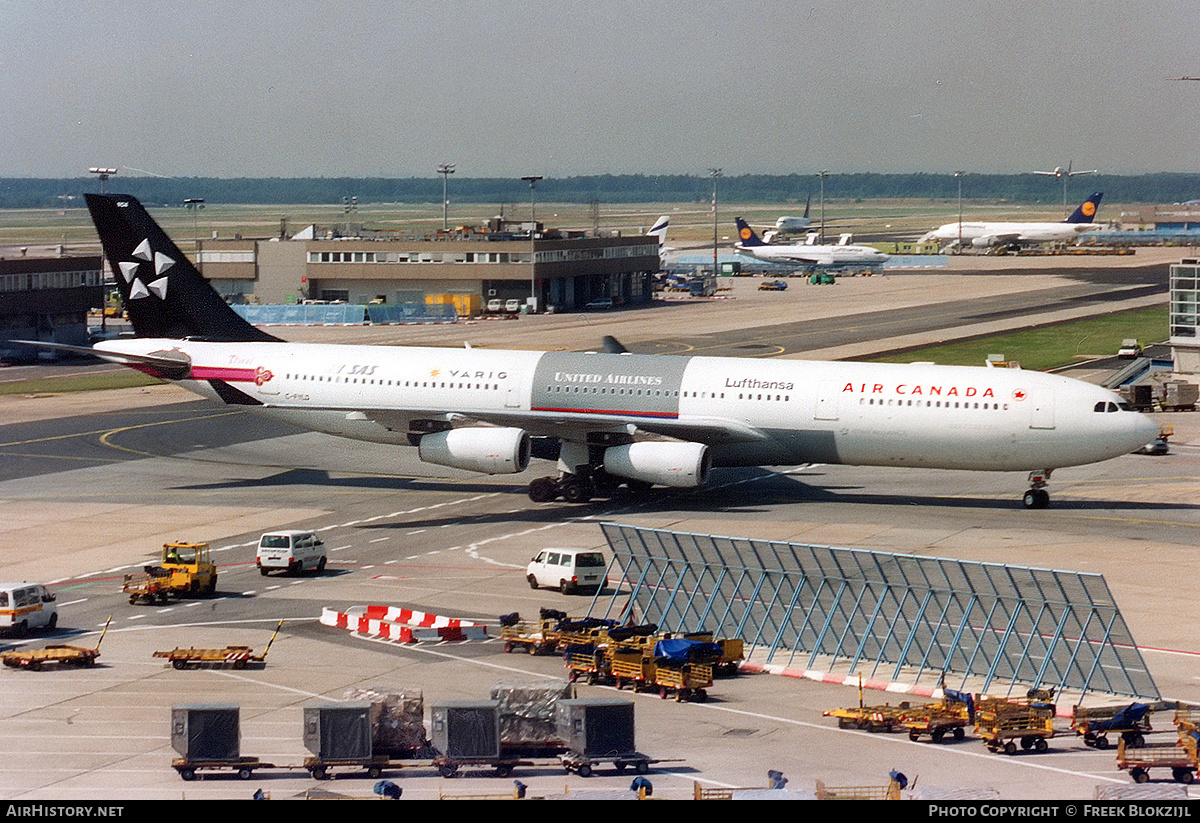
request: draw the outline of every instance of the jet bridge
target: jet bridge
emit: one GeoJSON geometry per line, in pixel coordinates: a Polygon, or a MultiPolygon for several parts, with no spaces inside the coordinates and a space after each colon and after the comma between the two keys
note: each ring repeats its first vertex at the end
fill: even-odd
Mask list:
{"type": "Polygon", "coordinates": [[[665,631],[705,631],[719,637],[741,637],[748,661],[761,664],[887,679],[894,682],[988,692],[1053,685],[1061,692],[1101,693],[1144,700],[1158,700],[1159,692],[1102,575],[843,548],[686,533],[603,522],[601,527],[620,569],[609,569],[615,592],[610,598],[596,596],[591,616],[656,623],[665,631]]]}

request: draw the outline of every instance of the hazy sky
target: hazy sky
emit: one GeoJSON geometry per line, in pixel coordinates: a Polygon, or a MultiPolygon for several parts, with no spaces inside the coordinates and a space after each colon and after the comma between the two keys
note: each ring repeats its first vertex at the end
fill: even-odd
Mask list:
{"type": "Polygon", "coordinates": [[[1200,9],[1195,0],[959,0],[759,2],[518,2],[463,0],[391,2],[147,0],[0,0],[0,176],[78,176],[96,164],[169,176],[434,176],[437,164],[452,161],[465,176],[697,173],[716,165],[727,173],[896,172],[1022,172],[1068,164],[1115,174],[1200,170],[1200,82],[1168,79],[1200,75],[1200,9]]]}

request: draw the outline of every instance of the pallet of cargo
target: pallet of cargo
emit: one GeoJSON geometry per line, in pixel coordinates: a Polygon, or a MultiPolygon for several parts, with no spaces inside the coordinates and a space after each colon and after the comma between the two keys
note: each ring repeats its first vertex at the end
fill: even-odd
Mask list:
{"type": "Polygon", "coordinates": [[[1132,779],[1138,783],[1147,783],[1150,779],[1149,770],[1153,768],[1170,768],[1175,781],[1184,784],[1190,784],[1195,781],[1196,773],[1200,766],[1197,759],[1197,742],[1194,736],[1185,735],[1173,743],[1155,743],[1136,748],[1127,746],[1123,738],[1118,744],[1117,765],[1119,769],[1128,771],[1132,779]]]}
{"type": "Polygon", "coordinates": [[[183,780],[188,781],[195,780],[199,771],[233,771],[239,779],[248,780],[252,777],[254,770],[264,768],[277,768],[274,764],[263,762],[254,757],[239,757],[227,760],[223,759],[206,760],[200,759],[178,758],[174,759],[171,764],[183,780]]]}
{"type": "Polygon", "coordinates": [[[1081,706],[1074,706],[1071,724],[1073,730],[1083,738],[1086,746],[1103,750],[1111,747],[1107,735],[1111,733],[1120,735],[1121,740],[1131,747],[1143,746],[1145,741],[1144,734],[1151,732],[1150,717],[1151,709],[1147,704],[1133,703],[1126,706],[1085,708],[1081,706]]]}
{"type": "Polygon", "coordinates": [[[95,647],[89,648],[63,644],[51,644],[42,649],[30,650],[15,650],[6,652],[0,655],[0,660],[6,667],[21,668],[37,671],[50,664],[59,664],[64,666],[93,667],[99,655],[99,647],[111,622],[111,616],[105,625],[95,647]]]}

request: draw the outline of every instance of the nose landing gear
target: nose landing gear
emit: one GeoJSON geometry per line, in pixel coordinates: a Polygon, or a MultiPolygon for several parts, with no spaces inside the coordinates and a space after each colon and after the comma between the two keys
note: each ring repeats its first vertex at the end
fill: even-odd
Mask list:
{"type": "Polygon", "coordinates": [[[1040,472],[1031,472],[1029,476],[1031,488],[1025,492],[1022,502],[1026,509],[1040,509],[1048,507],[1050,497],[1046,488],[1052,470],[1048,469],[1040,472]]]}

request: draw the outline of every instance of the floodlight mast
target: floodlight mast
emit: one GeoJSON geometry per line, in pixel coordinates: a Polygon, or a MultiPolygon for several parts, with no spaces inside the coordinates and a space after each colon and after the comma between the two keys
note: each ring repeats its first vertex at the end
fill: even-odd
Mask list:
{"type": "Polygon", "coordinates": [[[531,271],[530,275],[531,289],[529,311],[536,311],[537,307],[536,278],[535,249],[536,210],[535,203],[535,185],[544,178],[539,175],[530,175],[520,178],[524,181],[529,183],[531,195],[531,222],[529,234],[530,240],[530,261],[531,271]]]}
{"type": "Polygon", "coordinates": [[[100,181],[101,194],[105,194],[105,188],[104,183],[112,176],[117,174],[118,169],[111,167],[92,167],[88,169],[90,174],[96,175],[100,181]]]}
{"type": "Polygon", "coordinates": [[[437,167],[437,172],[443,176],[443,196],[442,200],[443,208],[443,232],[448,231],[448,211],[447,184],[448,176],[454,173],[456,168],[455,164],[442,164],[437,167]]]}

